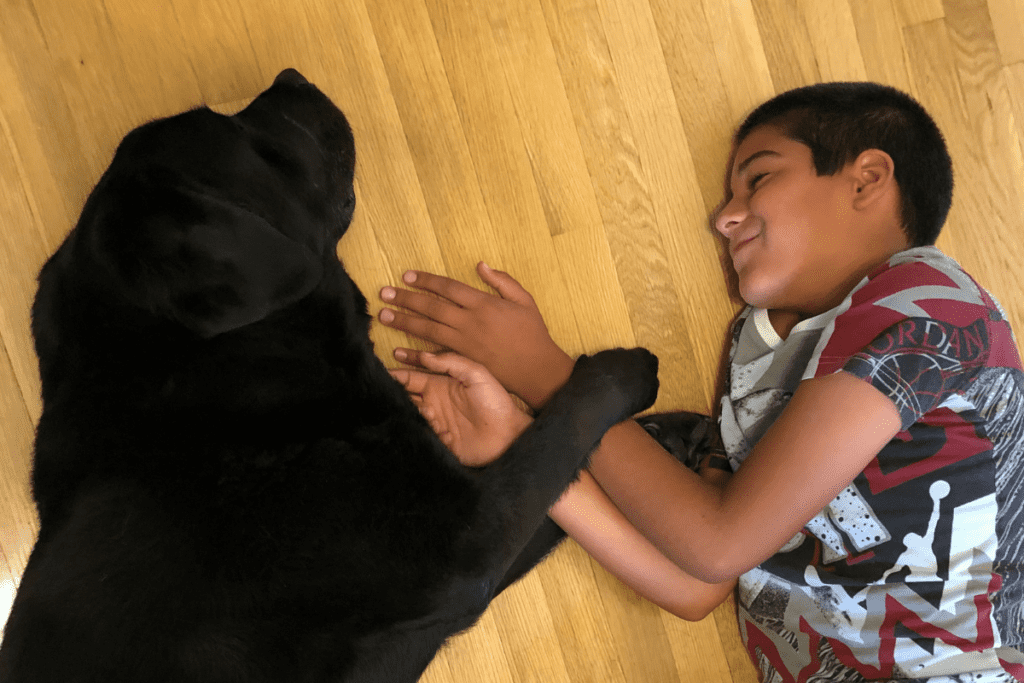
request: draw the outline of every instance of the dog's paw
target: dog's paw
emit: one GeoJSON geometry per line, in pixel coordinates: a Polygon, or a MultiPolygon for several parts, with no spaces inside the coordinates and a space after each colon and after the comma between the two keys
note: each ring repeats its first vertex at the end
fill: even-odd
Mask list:
{"type": "Polygon", "coordinates": [[[581,356],[577,361],[573,375],[592,392],[600,393],[606,392],[621,403],[622,417],[633,415],[651,406],[656,399],[659,383],[657,375],[658,367],[658,358],[642,347],[633,349],[615,349],[602,351],[592,356],[581,356]]]}

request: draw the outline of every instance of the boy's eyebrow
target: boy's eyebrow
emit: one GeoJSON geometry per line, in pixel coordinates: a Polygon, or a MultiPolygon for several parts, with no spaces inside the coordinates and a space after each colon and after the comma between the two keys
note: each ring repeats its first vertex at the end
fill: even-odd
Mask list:
{"type": "Polygon", "coordinates": [[[775,151],[766,149],[757,152],[751,155],[738,166],[736,170],[736,175],[741,175],[752,162],[759,158],[766,156],[781,156],[781,154],[775,151]]]}

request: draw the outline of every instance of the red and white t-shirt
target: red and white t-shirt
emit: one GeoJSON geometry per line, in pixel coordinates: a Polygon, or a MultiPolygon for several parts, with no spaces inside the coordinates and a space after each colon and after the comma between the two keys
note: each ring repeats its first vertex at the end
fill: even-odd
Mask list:
{"type": "Polygon", "coordinates": [[[932,246],[902,251],[862,281],[837,308],[798,324],[784,341],[777,336],[764,310],[746,309],[734,326],[730,373],[722,406],[722,437],[735,470],[783,409],[801,380],[843,370],[867,381],[891,398],[901,413],[903,429],[845,490],[774,556],[739,579],[739,614],[742,637],[765,682],[909,681],[986,683],[1024,681],[1024,375],[1014,337],[999,305],[954,262],[932,246]]]}

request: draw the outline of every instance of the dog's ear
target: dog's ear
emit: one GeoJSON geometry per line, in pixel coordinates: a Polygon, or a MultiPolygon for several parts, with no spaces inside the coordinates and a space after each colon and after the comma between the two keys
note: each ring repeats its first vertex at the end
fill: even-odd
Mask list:
{"type": "Polygon", "coordinates": [[[252,323],[303,298],[320,282],[324,270],[319,257],[312,249],[285,236],[266,219],[243,206],[218,198],[179,188],[150,188],[144,197],[136,195],[126,203],[134,204],[139,213],[121,203],[118,220],[105,215],[98,247],[104,258],[112,260],[126,295],[139,306],[177,321],[206,339],[252,323]]]}
{"type": "Polygon", "coordinates": [[[264,219],[242,208],[225,204],[211,213],[214,220],[198,226],[191,226],[184,239],[183,253],[190,253],[196,266],[189,277],[179,282],[169,298],[170,310],[176,319],[203,337],[210,337],[257,321],[299,300],[311,291],[322,278],[322,267],[314,253],[306,247],[284,236],[264,219]]]}

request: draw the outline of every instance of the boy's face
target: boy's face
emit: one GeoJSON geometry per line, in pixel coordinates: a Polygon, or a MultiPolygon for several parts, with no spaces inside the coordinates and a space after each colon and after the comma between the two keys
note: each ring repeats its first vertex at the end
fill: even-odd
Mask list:
{"type": "Polygon", "coordinates": [[[853,209],[861,180],[852,163],[832,176],[817,176],[809,146],[786,137],[778,127],[768,124],[753,129],[736,149],[729,179],[732,196],[715,218],[715,227],[728,241],[729,254],[739,279],[739,291],[745,302],[757,307],[793,313],[800,318],[816,315],[838,305],[859,280],[894,252],[892,227],[883,228],[853,209]]]}

